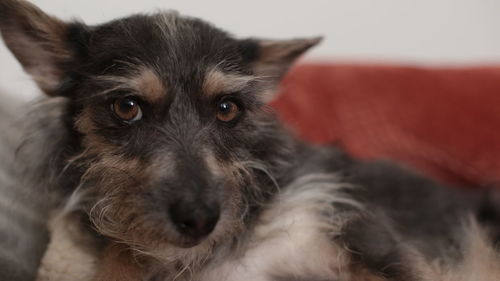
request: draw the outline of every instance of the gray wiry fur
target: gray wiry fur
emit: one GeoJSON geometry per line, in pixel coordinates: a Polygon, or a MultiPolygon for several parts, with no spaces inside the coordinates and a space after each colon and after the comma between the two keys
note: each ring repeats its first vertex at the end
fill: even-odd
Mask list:
{"type": "Polygon", "coordinates": [[[24,178],[15,167],[21,164],[22,160],[15,157],[15,151],[21,142],[23,133],[20,125],[21,117],[19,113],[24,111],[21,102],[3,93],[0,93],[1,102],[0,107],[0,223],[0,272],[1,280],[20,281],[33,279],[36,273],[40,258],[45,248],[45,244],[47,240],[45,207],[39,199],[38,195],[28,188],[25,182],[20,179],[24,178]]]}
{"type": "MultiPolygon", "coordinates": [[[[27,2],[19,0],[0,0],[0,29],[8,47],[49,96],[28,118],[34,123],[18,153],[24,176],[31,175],[34,189],[25,193],[18,183],[14,189],[24,208],[26,194],[50,199],[52,209],[57,211],[53,225],[72,229],[68,245],[77,245],[68,255],[83,245],[93,249],[86,252],[91,269],[83,270],[97,281],[177,280],[182,281],[279,281],[283,280],[364,281],[387,280],[416,281],[447,280],[463,276],[475,276],[477,271],[488,271],[480,281],[494,281],[498,275],[498,254],[493,246],[500,238],[498,196],[489,197],[481,192],[467,192],[443,186],[412,171],[387,162],[363,162],[353,159],[335,147],[317,147],[303,143],[287,132],[265,104],[273,88],[298,56],[320,41],[316,38],[279,41],[235,38],[203,21],[173,13],[139,14],[96,26],[63,22],[47,15],[27,2]],[[471,262],[479,257],[490,260],[487,264],[471,262]]],[[[25,267],[23,274],[31,274],[39,256],[37,250],[25,264],[7,256],[7,261],[25,267]]],[[[5,136],[4,160],[19,141],[5,136]]],[[[44,274],[60,264],[44,258],[44,274]]],[[[12,232],[25,242],[22,233],[35,234],[32,229],[12,232]]],[[[8,161],[1,167],[10,174],[8,161]]],[[[61,237],[55,228],[51,237],[61,237]]],[[[12,222],[4,226],[16,230],[12,222]]],[[[7,183],[13,176],[2,176],[7,183]]],[[[50,245],[64,242],[54,239],[50,245]]]]}

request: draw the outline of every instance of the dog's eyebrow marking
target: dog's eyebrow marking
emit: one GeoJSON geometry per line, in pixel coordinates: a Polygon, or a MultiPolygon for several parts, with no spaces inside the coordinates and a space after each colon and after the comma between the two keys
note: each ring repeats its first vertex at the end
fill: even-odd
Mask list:
{"type": "Polygon", "coordinates": [[[151,103],[155,103],[160,101],[164,98],[166,94],[166,90],[163,82],[156,72],[146,67],[141,67],[138,71],[138,75],[131,80],[131,86],[142,96],[151,103]]]}
{"type": "Polygon", "coordinates": [[[105,95],[115,91],[128,91],[132,92],[138,96],[143,98],[147,101],[154,103],[160,102],[161,100],[166,98],[167,92],[166,85],[154,70],[144,66],[140,66],[130,74],[122,76],[105,75],[93,77],[94,79],[100,82],[105,83],[108,87],[104,90],[92,96],[96,96],[105,95]]]}
{"type": "Polygon", "coordinates": [[[203,84],[203,91],[205,95],[210,96],[222,93],[230,93],[237,92],[244,89],[246,87],[252,82],[257,80],[257,77],[253,76],[245,75],[241,75],[229,73],[225,73],[220,70],[216,68],[211,68],[213,69],[208,70],[205,76],[203,84]]]}

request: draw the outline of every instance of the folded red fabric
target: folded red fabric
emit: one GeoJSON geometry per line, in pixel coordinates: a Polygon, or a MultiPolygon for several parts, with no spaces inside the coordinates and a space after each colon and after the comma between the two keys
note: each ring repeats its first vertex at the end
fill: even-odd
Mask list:
{"type": "Polygon", "coordinates": [[[294,68],[283,82],[281,94],[273,103],[282,119],[304,139],[318,143],[337,143],[353,155],[362,158],[387,158],[399,160],[439,179],[466,186],[484,186],[500,183],[500,67],[448,68],[427,68],[398,66],[366,65],[305,64],[294,68]]]}

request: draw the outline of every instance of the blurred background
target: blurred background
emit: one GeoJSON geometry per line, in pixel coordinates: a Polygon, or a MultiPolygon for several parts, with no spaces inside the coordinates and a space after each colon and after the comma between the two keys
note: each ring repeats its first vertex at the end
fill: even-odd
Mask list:
{"type": "MultiPolygon", "coordinates": [[[[492,64],[500,61],[500,0],[348,0],[277,1],[261,0],[245,1],[223,0],[202,1],[186,0],[143,0],[139,1],[113,0],[96,0],[78,1],[56,0],[31,0],[46,11],[64,19],[78,18],[90,24],[95,24],[132,13],[154,11],[158,9],[175,9],[185,14],[203,18],[241,37],[256,36],[271,38],[324,35],[326,39],[320,46],[312,51],[306,58],[310,60],[324,59],[349,62],[391,62],[430,65],[449,65],[492,64]]],[[[7,50],[1,44],[0,49],[0,88],[30,98],[36,91],[33,85],[7,50]]]]}

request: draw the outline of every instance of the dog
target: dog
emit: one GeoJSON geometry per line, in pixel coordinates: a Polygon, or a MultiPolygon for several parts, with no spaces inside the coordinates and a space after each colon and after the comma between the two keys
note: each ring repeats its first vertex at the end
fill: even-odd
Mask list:
{"type": "Polygon", "coordinates": [[[16,121],[16,112],[22,111],[22,103],[1,93],[2,101],[0,105],[0,131],[5,133],[0,134],[0,234],[2,238],[0,242],[0,280],[31,280],[36,271],[47,242],[48,234],[45,227],[47,220],[46,208],[42,202],[37,200],[38,196],[31,190],[29,185],[25,185],[21,180],[22,174],[15,168],[22,167],[25,163],[15,156],[15,149],[23,139],[23,128],[16,121]]]}
{"type": "Polygon", "coordinates": [[[498,197],[494,191],[469,191],[443,186],[407,168],[384,161],[365,162],[351,158],[339,148],[314,146],[300,141],[284,128],[267,104],[272,99],[280,80],[298,57],[320,42],[321,37],[285,40],[238,39],[206,22],[170,11],[134,15],[91,27],[79,21],[66,22],[49,15],[24,0],[0,0],[0,30],[5,43],[47,97],[27,116],[32,125],[28,138],[18,149],[20,157],[31,159],[32,164],[26,164],[26,177],[51,205],[51,239],[37,280],[56,280],[49,274],[65,260],[50,258],[57,250],[66,255],[72,266],[59,280],[165,280],[236,281],[240,280],[287,281],[463,280],[486,281],[500,280],[500,260],[495,245],[500,239],[498,197]]]}

